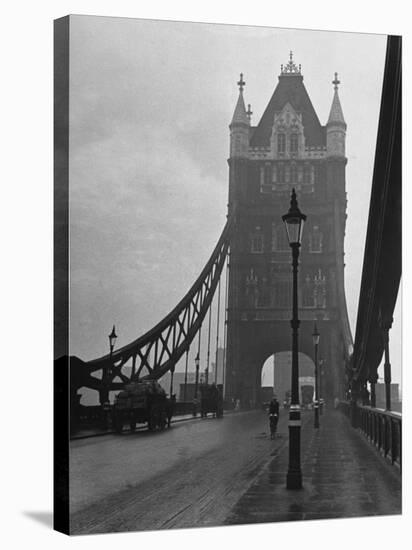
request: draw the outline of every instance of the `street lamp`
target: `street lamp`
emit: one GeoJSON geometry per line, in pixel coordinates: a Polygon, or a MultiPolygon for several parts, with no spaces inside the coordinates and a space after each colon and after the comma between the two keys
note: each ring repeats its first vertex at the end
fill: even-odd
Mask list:
{"type": "Polygon", "coordinates": [[[101,392],[100,398],[100,402],[102,406],[103,410],[103,423],[105,428],[109,428],[109,412],[110,408],[109,391],[109,377],[112,371],[112,356],[114,347],[117,337],[114,324],[112,330],[108,337],[109,339],[109,346],[110,352],[109,361],[105,363],[103,368],[102,379],[102,384],[103,388],[101,392]]]}
{"type": "Polygon", "coordinates": [[[315,353],[315,391],[314,414],[314,428],[319,428],[319,400],[318,377],[318,348],[320,337],[317,326],[315,322],[313,333],[312,335],[315,353]]]}
{"type": "Polygon", "coordinates": [[[323,396],[323,389],[322,384],[324,372],[324,360],[320,358],[319,363],[319,401],[319,414],[322,415],[323,413],[323,405],[324,401],[323,396]]]}
{"type": "Polygon", "coordinates": [[[195,378],[194,402],[194,410],[193,415],[196,416],[197,412],[197,398],[198,394],[199,376],[199,369],[200,361],[199,352],[198,352],[195,358],[195,365],[196,369],[195,378]]]}
{"type": "Polygon", "coordinates": [[[293,291],[292,293],[293,301],[291,327],[292,329],[292,370],[291,393],[291,402],[289,416],[289,463],[286,484],[288,489],[302,489],[302,477],[300,461],[300,442],[301,420],[299,397],[299,376],[298,353],[298,329],[300,323],[298,319],[298,303],[297,282],[299,249],[301,245],[303,227],[306,216],[300,212],[297,202],[295,188],[292,192],[289,212],[281,217],[285,225],[289,244],[292,250],[293,286],[293,291]]]}
{"type": "Polygon", "coordinates": [[[117,337],[115,330],[115,326],[114,324],[112,330],[108,337],[109,339],[110,353],[110,357],[111,359],[112,355],[114,347],[117,337]]]}
{"type": "Polygon", "coordinates": [[[104,363],[102,378],[102,383],[103,389],[101,393],[100,399],[101,405],[105,405],[109,400],[109,387],[108,378],[111,372],[112,366],[112,355],[115,343],[117,336],[115,332],[115,328],[114,324],[112,330],[108,337],[109,341],[110,350],[109,361],[104,363]]]}

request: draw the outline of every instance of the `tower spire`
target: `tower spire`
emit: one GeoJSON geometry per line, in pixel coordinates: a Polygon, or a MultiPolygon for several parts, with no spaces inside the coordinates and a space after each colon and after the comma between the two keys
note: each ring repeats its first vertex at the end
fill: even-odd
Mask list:
{"type": "Polygon", "coordinates": [[[289,75],[293,76],[297,75],[300,76],[301,74],[301,64],[298,65],[298,66],[294,63],[293,58],[293,52],[294,51],[290,50],[289,57],[289,62],[285,65],[281,64],[281,76],[289,75]]]}
{"type": "Polygon", "coordinates": [[[338,79],[338,74],[336,71],[334,74],[335,78],[333,82],[332,80],[332,84],[334,85],[334,90],[336,91],[338,90],[338,86],[340,83],[340,81],[338,79]]]}
{"type": "Polygon", "coordinates": [[[239,87],[239,95],[238,99],[232,119],[231,125],[236,124],[246,124],[248,127],[250,124],[250,120],[246,110],[243,95],[243,90],[246,83],[243,79],[243,73],[240,73],[240,78],[237,84],[239,87]]]}
{"type": "Polygon", "coordinates": [[[327,125],[336,125],[336,124],[344,126],[346,129],[346,124],[344,118],[338,92],[338,85],[341,83],[338,79],[338,74],[339,73],[335,72],[335,77],[332,83],[334,86],[334,95],[329,116],[328,120],[327,125]]]}
{"type": "Polygon", "coordinates": [[[243,89],[246,84],[246,83],[243,79],[243,73],[240,73],[240,79],[237,83],[238,87],[239,85],[239,90],[241,94],[243,91],[243,89]]]}

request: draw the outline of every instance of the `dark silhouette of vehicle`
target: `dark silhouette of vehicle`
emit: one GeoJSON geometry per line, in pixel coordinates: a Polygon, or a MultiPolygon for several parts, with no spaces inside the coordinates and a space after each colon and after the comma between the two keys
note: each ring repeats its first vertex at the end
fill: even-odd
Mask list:
{"type": "Polygon", "coordinates": [[[117,433],[121,433],[124,425],[129,424],[131,431],[136,430],[136,424],[142,424],[147,423],[149,430],[153,431],[158,429],[163,430],[169,422],[173,412],[173,407],[166,395],[165,391],[156,380],[143,380],[125,385],[125,389],[116,396],[113,408],[113,425],[114,429],[117,433]]]}
{"type": "Polygon", "coordinates": [[[203,384],[200,387],[200,396],[201,394],[200,405],[201,417],[206,417],[208,413],[211,413],[218,418],[221,418],[223,415],[223,385],[217,385],[213,384],[209,385],[203,384]]]}
{"type": "Polygon", "coordinates": [[[302,406],[306,407],[310,407],[312,405],[314,393],[314,387],[311,385],[302,385],[301,388],[302,402],[302,406]]]}

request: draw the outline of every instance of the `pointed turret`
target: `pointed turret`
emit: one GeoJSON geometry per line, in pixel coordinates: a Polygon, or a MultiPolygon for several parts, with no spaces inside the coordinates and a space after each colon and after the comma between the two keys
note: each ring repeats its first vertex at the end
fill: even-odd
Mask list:
{"type": "Polygon", "coordinates": [[[248,157],[249,138],[250,118],[246,110],[243,95],[243,89],[246,84],[243,79],[243,73],[240,74],[240,79],[237,83],[239,87],[239,95],[230,126],[229,127],[231,132],[230,137],[230,157],[248,157]]]}
{"type": "Polygon", "coordinates": [[[343,113],[338,93],[338,86],[340,82],[337,78],[337,73],[335,73],[335,79],[332,83],[334,84],[334,95],[330,112],[328,120],[327,125],[335,124],[344,126],[346,130],[346,124],[343,115],[343,113]]]}
{"type": "Polygon", "coordinates": [[[243,95],[243,91],[240,91],[237,103],[234,112],[231,123],[231,125],[238,124],[245,124],[249,127],[249,120],[245,106],[243,95]]]}
{"type": "Polygon", "coordinates": [[[332,83],[334,86],[334,95],[328,120],[326,127],[327,135],[327,156],[334,156],[345,157],[345,148],[346,130],[347,126],[344,117],[338,93],[338,85],[340,84],[337,73],[335,73],[335,78],[332,83]]]}

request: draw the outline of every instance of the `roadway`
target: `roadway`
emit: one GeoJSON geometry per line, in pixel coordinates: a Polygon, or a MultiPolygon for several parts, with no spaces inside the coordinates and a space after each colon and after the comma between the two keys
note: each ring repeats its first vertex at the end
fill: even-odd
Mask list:
{"type": "Polygon", "coordinates": [[[143,431],[71,441],[70,472],[71,533],[77,534],[214,526],[219,525],[399,514],[401,510],[401,477],[398,469],[388,464],[375,448],[356,430],[351,427],[347,418],[339,411],[327,410],[320,418],[320,430],[313,429],[313,411],[302,411],[302,457],[303,491],[286,491],[285,484],[288,461],[287,412],[282,410],[277,439],[271,440],[268,433],[268,417],[263,411],[240,412],[226,415],[223,419],[196,419],[177,423],[169,430],[157,433],[143,431]]]}
{"type": "Polygon", "coordinates": [[[72,441],[70,445],[70,500],[72,517],[71,528],[73,534],[96,533],[202,526],[221,525],[243,493],[247,490],[265,464],[287,441],[287,413],[281,414],[277,439],[270,440],[266,413],[262,411],[232,413],[221,419],[195,419],[173,425],[171,429],[160,433],[151,433],[147,431],[72,441]]]}

